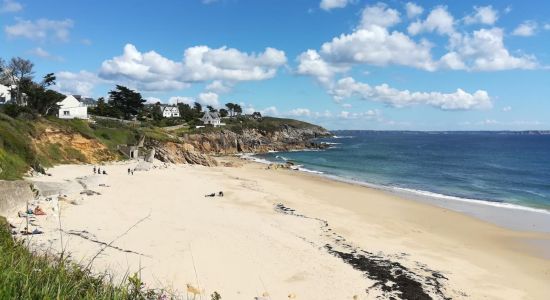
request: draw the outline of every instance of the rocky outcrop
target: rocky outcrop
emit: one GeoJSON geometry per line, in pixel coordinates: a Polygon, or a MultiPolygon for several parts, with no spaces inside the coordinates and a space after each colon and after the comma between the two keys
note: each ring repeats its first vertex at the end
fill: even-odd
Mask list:
{"type": "Polygon", "coordinates": [[[161,161],[171,163],[182,163],[197,164],[207,166],[213,166],[217,165],[216,160],[209,156],[214,155],[227,155],[241,153],[264,153],[270,151],[286,151],[308,149],[318,149],[327,147],[327,145],[319,143],[312,142],[312,139],[329,135],[329,132],[320,127],[314,126],[307,128],[297,128],[283,124],[279,129],[268,131],[264,131],[257,129],[245,129],[239,133],[229,130],[223,130],[204,133],[186,134],[180,138],[180,143],[171,142],[147,141],[146,146],[153,149],[155,158],[161,161]]]}
{"type": "Polygon", "coordinates": [[[155,158],[163,162],[177,164],[185,163],[190,164],[194,164],[206,166],[217,166],[218,164],[216,160],[205,154],[196,151],[192,145],[184,143],[174,143],[172,142],[162,143],[155,141],[151,141],[149,146],[155,150],[154,154],[155,158]]]}
{"type": "Polygon", "coordinates": [[[182,137],[182,141],[193,146],[196,151],[207,154],[219,155],[222,154],[234,154],[243,152],[248,153],[264,153],[270,151],[284,151],[308,149],[312,148],[317,149],[326,147],[326,145],[310,141],[318,137],[329,135],[329,132],[321,128],[295,128],[288,126],[281,126],[280,130],[269,131],[269,132],[256,129],[246,129],[239,133],[227,130],[222,130],[218,132],[214,132],[201,134],[189,134],[182,137]]]}

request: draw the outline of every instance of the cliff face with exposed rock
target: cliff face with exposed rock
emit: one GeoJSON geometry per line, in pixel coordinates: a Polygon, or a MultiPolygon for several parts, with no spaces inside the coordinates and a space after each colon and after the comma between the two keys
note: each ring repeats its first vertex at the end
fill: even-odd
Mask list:
{"type": "Polygon", "coordinates": [[[193,145],[195,149],[203,153],[214,154],[258,153],[262,153],[270,151],[284,151],[323,147],[323,145],[310,141],[315,138],[328,135],[327,130],[315,129],[311,128],[303,129],[293,128],[289,126],[284,126],[279,130],[267,132],[256,129],[246,129],[239,133],[227,130],[202,134],[190,134],[183,137],[183,142],[193,145]]]}
{"type": "Polygon", "coordinates": [[[156,150],[155,157],[162,161],[176,163],[196,163],[209,166],[217,164],[209,155],[226,155],[242,153],[264,153],[270,151],[286,151],[308,149],[318,149],[326,147],[324,144],[313,142],[313,139],[329,135],[330,133],[324,129],[319,127],[303,128],[296,128],[286,125],[282,125],[279,129],[270,131],[264,131],[257,129],[245,129],[240,133],[228,130],[223,130],[205,133],[188,134],[180,138],[180,143],[169,143],[151,142],[151,146],[156,150]]]}

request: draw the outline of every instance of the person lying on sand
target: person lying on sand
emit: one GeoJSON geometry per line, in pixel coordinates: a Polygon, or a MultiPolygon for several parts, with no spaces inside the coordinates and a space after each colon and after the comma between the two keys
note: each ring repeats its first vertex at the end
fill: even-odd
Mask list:
{"type": "Polygon", "coordinates": [[[34,210],[34,215],[46,215],[46,214],[42,209],[40,206],[37,206],[34,210]]]}
{"type": "Polygon", "coordinates": [[[43,231],[42,231],[38,229],[34,229],[31,233],[26,227],[25,230],[20,232],[23,235],[30,235],[43,234],[43,231]]]}
{"type": "Polygon", "coordinates": [[[217,195],[214,193],[209,194],[205,195],[205,197],[214,197],[217,195]]]}

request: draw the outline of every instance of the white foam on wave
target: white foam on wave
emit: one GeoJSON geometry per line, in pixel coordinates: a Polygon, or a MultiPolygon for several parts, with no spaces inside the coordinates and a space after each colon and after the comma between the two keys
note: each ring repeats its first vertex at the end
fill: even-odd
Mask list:
{"type": "Polygon", "coordinates": [[[394,187],[387,187],[388,189],[400,192],[412,193],[418,195],[433,198],[447,200],[466,202],[471,203],[492,206],[503,208],[521,210],[541,213],[550,214],[550,211],[540,208],[529,207],[511,203],[503,202],[496,202],[478,199],[466,198],[459,197],[446,195],[427,191],[406,188],[394,187]]]}
{"type": "Polygon", "coordinates": [[[324,174],[324,172],[313,170],[312,170],[305,168],[301,167],[303,166],[298,166],[297,170],[303,172],[315,174],[320,174],[318,175],[324,174]]]}
{"type": "MultiPolygon", "coordinates": [[[[330,174],[326,174],[322,171],[318,171],[305,168],[301,165],[296,165],[291,168],[295,170],[318,175],[334,180],[347,183],[359,185],[386,191],[409,194],[435,199],[458,201],[474,204],[491,206],[508,209],[520,210],[548,214],[550,215],[550,211],[545,209],[525,206],[511,203],[501,202],[494,202],[485,200],[459,197],[447,195],[421,190],[391,186],[378,185],[364,181],[342,177],[330,174]]],[[[265,164],[272,164],[273,162],[266,159],[255,157],[253,153],[248,153],[239,155],[245,159],[265,164]]]]}
{"type": "Polygon", "coordinates": [[[237,155],[242,159],[243,159],[251,161],[269,165],[274,163],[266,159],[256,157],[254,154],[255,153],[244,153],[237,155]]]}
{"type": "Polygon", "coordinates": [[[338,136],[334,135],[336,136],[332,136],[332,138],[339,139],[354,138],[353,136],[338,136]]]}
{"type": "Polygon", "coordinates": [[[293,149],[291,150],[287,151],[289,152],[321,152],[326,150],[323,149],[293,149]]]}
{"type": "Polygon", "coordinates": [[[539,213],[550,214],[550,211],[545,209],[525,206],[511,203],[501,202],[494,202],[485,200],[457,197],[421,190],[380,185],[354,179],[350,179],[334,175],[322,174],[323,177],[338,181],[367,187],[396,193],[414,195],[427,198],[443,200],[458,201],[473,204],[490,206],[507,209],[519,210],[539,213]]]}

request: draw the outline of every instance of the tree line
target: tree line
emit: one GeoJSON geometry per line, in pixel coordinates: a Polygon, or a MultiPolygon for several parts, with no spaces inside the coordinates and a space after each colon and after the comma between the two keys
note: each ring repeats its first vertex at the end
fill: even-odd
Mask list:
{"type": "MultiPolygon", "coordinates": [[[[3,111],[15,118],[22,113],[27,113],[44,116],[57,114],[59,109],[57,103],[63,100],[66,96],[50,88],[56,81],[55,73],[48,73],[39,81],[35,81],[34,64],[29,60],[18,57],[14,57],[7,61],[0,58],[0,84],[10,87],[12,102],[3,106],[3,111]]],[[[89,114],[129,120],[134,119],[144,120],[148,119],[159,120],[163,119],[161,103],[146,105],[146,101],[140,93],[122,85],[117,85],[108,94],[108,98],[101,97],[97,100],[96,107],[89,107],[89,114]]],[[[176,104],[180,114],[180,118],[192,124],[204,115],[203,106],[196,102],[191,104],[183,103],[176,104]]],[[[244,111],[239,104],[229,102],[225,104],[224,108],[217,109],[209,105],[204,108],[208,111],[216,112],[222,117],[231,117],[240,116],[244,111]]],[[[261,116],[257,111],[252,116],[261,116]]]]}
{"type": "Polygon", "coordinates": [[[39,81],[34,81],[34,64],[29,60],[18,57],[13,57],[8,62],[0,57],[0,84],[10,87],[12,102],[3,106],[4,112],[14,117],[22,113],[44,115],[48,115],[57,113],[57,103],[66,97],[62,94],[49,88],[55,84],[56,78],[54,73],[48,73],[39,81]]]}

